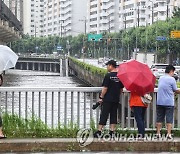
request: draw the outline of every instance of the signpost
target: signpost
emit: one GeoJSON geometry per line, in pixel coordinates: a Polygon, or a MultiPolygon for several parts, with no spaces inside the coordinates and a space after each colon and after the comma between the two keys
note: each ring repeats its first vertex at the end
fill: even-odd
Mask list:
{"type": "Polygon", "coordinates": [[[57,51],[61,51],[63,49],[62,46],[58,45],[57,47],[57,51]]]}
{"type": "Polygon", "coordinates": [[[102,34],[88,34],[88,41],[100,41],[102,38],[102,34]]]}
{"type": "Polygon", "coordinates": [[[158,41],[166,41],[168,39],[164,36],[157,36],[156,39],[158,41]]]}
{"type": "Polygon", "coordinates": [[[172,38],[180,38],[180,31],[171,31],[170,36],[172,38]]]}

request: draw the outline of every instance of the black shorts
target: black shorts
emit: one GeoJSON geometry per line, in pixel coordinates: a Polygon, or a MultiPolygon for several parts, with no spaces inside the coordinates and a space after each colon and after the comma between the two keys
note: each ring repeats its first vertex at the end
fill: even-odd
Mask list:
{"type": "Polygon", "coordinates": [[[105,102],[105,100],[102,104],[102,106],[101,111],[99,124],[102,125],[106,125],[107,120],[110,113],[110,124],[117,124],[117,116],[118,102],[105,102]]]}
{"type": "Polygon", "coordinates": [[[166,123],[171,123],[172,125],[173,122],[174,106],[167,106],[157,105],[157,110],[156,108],[157,116],[157,121],[156,119],[157,123],[163,123],[165,118],[166,115],[166,123]]]}

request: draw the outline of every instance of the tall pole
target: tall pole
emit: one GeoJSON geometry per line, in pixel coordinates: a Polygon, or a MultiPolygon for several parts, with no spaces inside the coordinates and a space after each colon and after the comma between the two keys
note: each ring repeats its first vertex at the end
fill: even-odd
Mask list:
{"type": "Polygon", "coordinates": [[[87,24],[86,16],[84,21],[85,23],[85,36],[86,34],[87,28],[86,24],[87,24]]]}
{"type": "Polygon", "coordinates": [[[108,29],[110,34],[110,14],[108,17],[109,20],[108,25],[109,23],[109,28],[108,29]]]}
{"type": "Polygon", "coordinates": [[[166,12],[167,10],[166,16],[167,14],[167,19],[168,21],[169,11],[169,7],[168,2],[170,1],[167,0],[167,8],[166,12]]]}
{"type": "Polygon", "coordinates": [[[153,1],[150,0],[150,1],[152,4],[152,11],[151,9],[152,13],[152,25],[154,22],[154,5],[153,1]]]}
{"type": "Polygon", "coordinates": [[[61,24],[61,39],[62,37],[62,22],[61,24]]]}
{"type": "Polygon", "coordinates": [[[124,17],[125,19],[125,31],[126,29],[126,12],[124,17]]]}
{"type": "Polygon", "coordinates": [[[37,33],[36,30],[36,22],[35,25],[35,50],[37,55],[37,46],[36,33],[37,33]]]}
{"type": "Polygon", "coordinates": [[[139,21],[140,23],[139,14],[139,5],[138,8],[138,28],[139,26],[139,21]]]}

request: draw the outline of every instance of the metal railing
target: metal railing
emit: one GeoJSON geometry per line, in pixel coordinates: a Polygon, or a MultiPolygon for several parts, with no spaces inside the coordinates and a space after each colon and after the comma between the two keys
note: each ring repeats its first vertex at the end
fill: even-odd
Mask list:
{"type": "MultiPolygon", "coordinates": [[[[99,108],[95,110],[92,110],[92,105],[98,101],[100,90],[101,92],[101,87],[45,87],[41,88],[33,87],[0,87],[0,101],[1,109],[6,112],[10,114],[16,114],[20,117],[27,119],[35,116],[35,117],[39,118],[46,124],[50,127],[54,128],[59,124],[68,126],[68,124],[75,125],[79,127],[89,127],[92,120],[94,121],[97,126],[99,119],[99,108]]],[[[118,113],[118,118],[119,124],[122,129],[136,129],[136,124],[135,120],[128,103],[129,97],[129,91],[123,91],[120,102],[118,113]]],[[[155,129],[156,117],[156,102],[157,88],[154,93],[152,93],[153,98],[153,102],[148,106],[146,113],[146,129],[155,129]]],[[[174,129],[180,127],[180,95],[178,94],[175,102],[174,129]]]]}

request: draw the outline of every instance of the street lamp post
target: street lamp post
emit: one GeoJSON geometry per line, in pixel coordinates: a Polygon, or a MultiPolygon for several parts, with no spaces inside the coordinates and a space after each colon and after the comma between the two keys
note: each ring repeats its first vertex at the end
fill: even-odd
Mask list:
{"type": "Polygon", "coordinates": [[[153,1],[149,0],[152,4],[152,11],[151,9],[152,13],[152,25],[154,21],[154,5],[153,1]]]}

